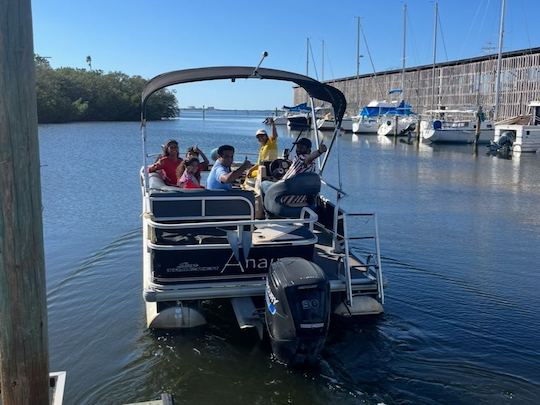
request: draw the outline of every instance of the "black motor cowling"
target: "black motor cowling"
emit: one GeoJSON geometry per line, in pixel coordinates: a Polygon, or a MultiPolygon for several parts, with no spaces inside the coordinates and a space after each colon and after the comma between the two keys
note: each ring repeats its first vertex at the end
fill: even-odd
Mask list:
{"type": "Polygon", "coordinates": [[[265,317],[273,352],[281,360],[291,365],[314,365],[318,364],[328,331],[330,315],[330,288],[328,280],[318,265],[301,258],[282,258],[273,263],[270,268],[268,276],[265,296],[266,304],[265,317]]]}
{"type": "Polygon", "coordinates": [[[507,158],[509,157],[511,149],[515,140],[515,133],[511,131],[504,131],[500,136],[497,142],[490,141],[489,149],[489,153],[493,155],[498,155],[507,158]]]}

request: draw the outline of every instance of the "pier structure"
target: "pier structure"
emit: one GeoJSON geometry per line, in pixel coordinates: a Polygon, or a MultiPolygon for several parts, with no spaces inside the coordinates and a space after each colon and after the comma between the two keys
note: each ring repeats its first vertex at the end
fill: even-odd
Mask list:
{"type": "MultiPolygon", "coordinates": [[[[398,96],[412,105],[414,111],[421,114],[427,110],[441,108],[451,109],[474,108],[480,105],[487,116],[493,118],[496,97],[497,53],[483,56],[440,63],[406,68],[404,72],[402,95],[398,96]],[[433,86],[433,70],[435,70],[435,82],[433,86]]],[[[527,113],[527,104],[533,100],[540,100],[540,47],[502,53],[498,116],[496,120],[500,120],[527,113]]],[[[390,100],[389,90],[400,89],[402,85],[402,68],[374,73],[328,80],[324,82],[339,89],[345,94],[348,104],[348,113],[355,115],[361,107],[373,100],[390,100]]],[[[301,88],[295,87],[293,91],[294,104],[305,102],[307,97],[301,88]]]]}

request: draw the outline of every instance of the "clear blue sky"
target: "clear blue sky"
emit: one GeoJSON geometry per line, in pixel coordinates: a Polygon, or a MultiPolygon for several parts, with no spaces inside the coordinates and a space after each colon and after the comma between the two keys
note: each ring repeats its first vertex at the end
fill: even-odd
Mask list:
{"type": "MultiPolygon", "coordinates": [[[[321,41],[325,42],[325,79],[356,75],[356,48],[357,26],[355,16],[360,16],[376,70],[401,68],[403,19],[403,1],[397,0],[287,1],[159,0],[95,0],[87,1],[65,0],[33,0],[34,51],[43,56],[48,56],[53,67],[64,66],[86,68],[85,57],[91,55],[93,68],[105,71],[119,71],[148,78],[167,71],[195,67],[229,65],[256,65],[263,50],[270,53],[263,66],[306,74],[306,37],[310,38],[319,80],[322,72],[321,41]]],[[[501,0],[439,0],[439,9],[442,32],[439,36],[437,62],[484,55],[486,47],[497,47],[501,0]]],[[[211,104],[217,108],[235,108],[270,109],[291,103],[292,93],[290,85],[278,82],[249,81],[225,82],[177,87],[180,106],[211,104]]],[[[504,51],[540,46],[540,32],[537,25],[540,14],[540,0],[507,0],[504,51]]],[[[407,66],[430,64],[432,60],[433,0],[408,0],[407,66]]],[[[361,73],[372,73],[365,44],[361,41],[361,73]]],[[[310,76],[315,77],[312,58],[310,60],[310,76]]]]}

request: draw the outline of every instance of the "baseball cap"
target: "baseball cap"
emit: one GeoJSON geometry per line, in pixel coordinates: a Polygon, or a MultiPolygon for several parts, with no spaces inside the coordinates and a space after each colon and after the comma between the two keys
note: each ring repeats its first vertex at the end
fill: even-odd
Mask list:
{"type": "Polygon", "coordinates": [[[301,138],[297,141],[292,143],[295,144],[300,144],[306,146],[306,147],[311,148],[312,146],[312,142],[307,138],[301,138]]]}
{"type": "Polygon", "coordinates": [[[264,129],[259,129],[258,131],[257,129],[256,136],[263,135],[268,136],[266,130],[264,129]]]}

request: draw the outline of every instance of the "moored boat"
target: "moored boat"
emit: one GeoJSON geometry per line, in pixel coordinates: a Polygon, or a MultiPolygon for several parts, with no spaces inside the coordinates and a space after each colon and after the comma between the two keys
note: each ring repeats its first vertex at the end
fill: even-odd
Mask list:
{"type": "Polygon", "coordinates": [[[373,100],[361,109],[358,115],[352,117],[352,130],[354,133],[377,134],[378,128],[382,124],[384,119],[389,115],[396,115],[396,109],[401,105],[397,102],[392,102],[373,100]]]}
{"type": "Polygon", "coordinates": [[[494,137],[492,145],[492,149],[499,150],[507,147],[509,152],[516,153],[536,153],[540,151],[540,101],[533,101],[528,104],[530,114],[513,117],[496,123],[494,137]]]}
{"type": "MultiPolygon", "coordinates": [[[[456,110],[439,109],[435,110],[429,110],[425,112],[429,117],[421,121],[420,126],[420,133],[423,140],[434,143],[445,143],[468,144],[474,143],[476,139],[477,114],[477,110],[456,110]]],[[[480,126],[479,143],[488,143],[493,139],[494,133],[494,124],[490,121],[481,120],[480,126]]]]}

